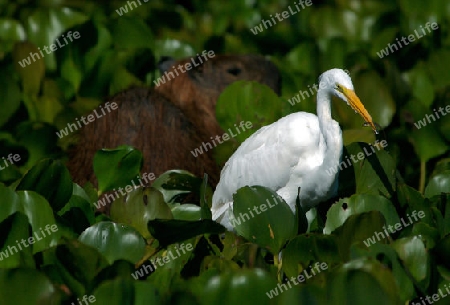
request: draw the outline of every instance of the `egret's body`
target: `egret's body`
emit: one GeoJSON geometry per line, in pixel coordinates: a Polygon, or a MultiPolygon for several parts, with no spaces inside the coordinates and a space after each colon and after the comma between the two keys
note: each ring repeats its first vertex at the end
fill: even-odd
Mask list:
{"type": "Polygon", "coordinates": [[[319,89],[317,93],[317,116],[311,113],[301,112],[291,114],[270,125],[261,128],[245,141],[241,145],[226,163],[221,173],[220,180],[213,196],[212,213],[213,219],[219,222],[229,230],[233,230],[228,216],[233,204],[232,199],[233,194],[240,188],[245,186],[259,185],[267,187],[277,192],[287,203],[294,213],[298,187],[301,187],[300,198],[302,206],[307,210],[336,194],[338,185],[337,183],[338,171],[330,171],[338,166],[342,155],[343,146],[342,133],[338,123],[331,118],[331,95],[336,95],[347,102],[356,111],[376,130],[370,116],[354,93],[351,78],[341,69],[332,69],[322,74],[319,80],[319,89]]]}

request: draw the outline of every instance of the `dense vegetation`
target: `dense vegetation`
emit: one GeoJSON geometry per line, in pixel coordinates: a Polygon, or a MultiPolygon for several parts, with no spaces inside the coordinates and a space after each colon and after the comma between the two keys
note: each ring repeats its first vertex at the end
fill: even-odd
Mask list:
{"type": "MultiPolygon", "coordinates": [[[[132,11],[126,1],[24,1],[0,1],[0,304],[73,304],[84,299],[84,304],[353,304],[404,304],[412,299],[417,303],[440,296],[437,304],[450,304],[450,245],[450,115],[450,34],[450,3],[440,0],[355,1],[314,1],[291,16],[263,30],[261,22],[294,6],[294,1],[183,1],[141,0],[132,11]],[[237,83],[227,88],[217,103],[217,118],[225,130],[241,120],[254,122],[253,128],[216,147],[217,160],[225,160],[249,134],[289,113],[301,110],[315,113],[315,95],[300,97],[299,91],[310,91],[322,71],[336,66],[350,71],[357,93],[383,131],[376,137],[344,102],[333,103],[333,115],[343,129],[346,156],[365,154],[365,158],[340,172],[339,198],[323,204],[308,229],[302,209],[294,216],[281,199],[273,209],[241,224],[234,235],[210,219],[211,190],[205,177],[194,177],[180,168],[157,177],[150,188],[135,190],[113,204],[110,217],[94,212],[100,194],[129,185],[139,173],[142,155],[130,146],[98,153],[94,165],[100,187],[74,185],[65,166],[67,148],[76,140],[75,134],[59,139],[56,132],[98,106],[104,97],[133,85],[151,85],[159,75],[156,64],[161,56],[186,57],[205,50],[220,53],[255,53],[270,56],[283,74],[282,97],[277,96],[266,87],[251,83],[237,83]],[[387,146],[368,155],[374,141],[386,141],[387,146]],[[44,54],[43,58],[24,62],[31,52],[44,54]],[[199,202],[185,203],[186,198],[200,198],[199,202]],[[256,25],[264,31],[254,35],[256,25]]],[[[235,197],[241,212],[272,199],[273,192],[261,187],[241,189],[235,197]]]]}

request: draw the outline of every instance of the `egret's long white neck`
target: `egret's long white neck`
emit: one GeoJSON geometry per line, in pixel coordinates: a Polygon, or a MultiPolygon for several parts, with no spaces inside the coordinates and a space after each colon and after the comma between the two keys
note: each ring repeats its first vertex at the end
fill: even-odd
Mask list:
{"type": "Polygon", "coordinates": [[[332,122],[331,111],[331,93],[327,90],[320,88],[317,93],[317,115],[319,119],[320,128],[323,132],[332,122]]]}
{"type": "MultiPolygon", "coordinates": [[[[335,168],[339,164],[342,153],[343,146],[342,133],[338,123],[332,119],[331,112],[331,92],[325,88],[323,89],[319,89],[317,95],[317,113],[320,130],[324,138],[326,149],[325,157],[321,166],[321,170],[319,171],[323,176],[324,172],[328,173],[330,169],[335,168]]],[[[325,177],[330,178],[334,181],[334,177],[325,177]]]]}

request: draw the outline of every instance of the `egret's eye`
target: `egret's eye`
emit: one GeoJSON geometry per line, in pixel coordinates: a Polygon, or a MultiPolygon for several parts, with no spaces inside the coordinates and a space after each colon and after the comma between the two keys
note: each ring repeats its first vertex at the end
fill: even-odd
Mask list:
{"type": "Polygon", "coordinates": [[[343,93],[343,87],[341,85],[337,84],[336,83],[335,89],[340,92],[343,93]]]}

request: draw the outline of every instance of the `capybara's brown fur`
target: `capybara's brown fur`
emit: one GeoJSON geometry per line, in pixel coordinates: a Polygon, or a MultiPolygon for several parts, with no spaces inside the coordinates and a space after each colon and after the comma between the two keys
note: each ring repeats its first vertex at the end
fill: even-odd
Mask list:
{"type": "MultiPolygon", "coordinates": [[[[107,101],[119,104],[117,109],[81,128],[78,144],[69,151],[68,168],[75,182],[82,185],[89,180],[96,186],[96,181],[93,171],[93,157],[96,151],[105,148],[112,148],[126,144],[135,147],[143,153],[144,161],[142,172],[153,173],[157,176],[171,169],[185,169],[200,177],[206,172],[213,187],[218,182],[220,170],[209,151],[194,157],[190,151],[200,146],[203,141],[208,142],[210,138],[223,133],[215,118],[215,106],[220,93],[231,83],[238,80],[254,80],[267,85],[280,94],[280,76],[275,65],[261,56],[251,55],[217,55],[198,66],[154,88],[131,88],[117,94],[107,101]]],[[[185,59],[169,65],[175,67],[191,60],[185,59]]],[[[167,71],[174,73],[170,67],[167,71]]]]}

